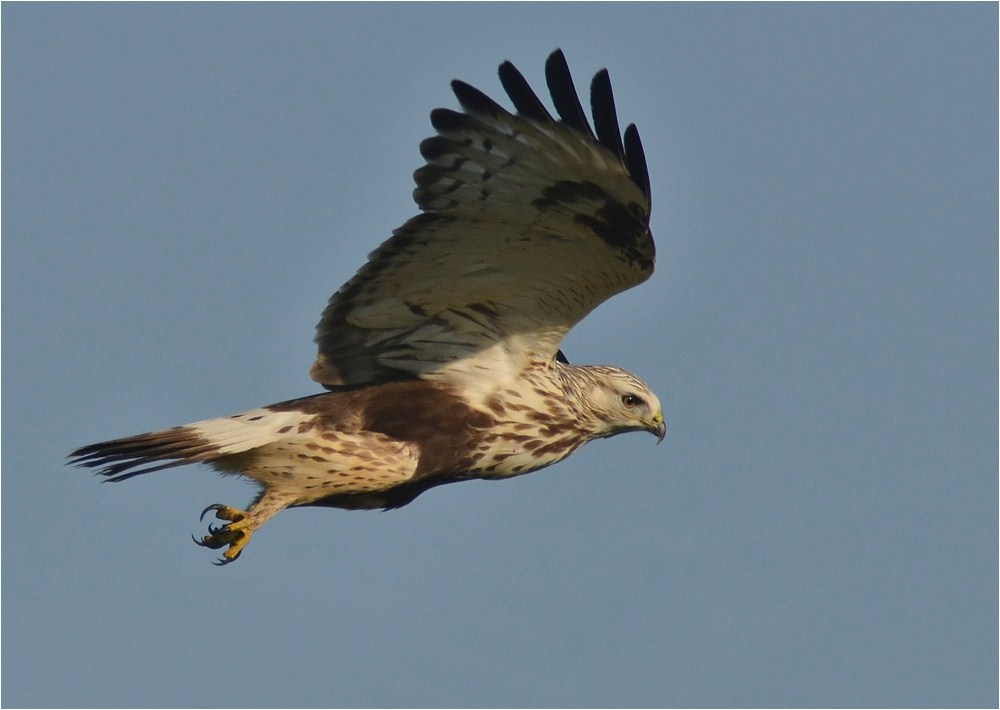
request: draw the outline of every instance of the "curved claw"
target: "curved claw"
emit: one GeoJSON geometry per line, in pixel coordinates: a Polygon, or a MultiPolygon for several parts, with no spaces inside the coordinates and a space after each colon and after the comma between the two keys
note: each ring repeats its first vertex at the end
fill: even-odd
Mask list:
{"type": "Polygon", "coordinates": [[[226,545],[231,545],[232,543],[213,536],[206,536],[200,539],[196,538],[192,534],[192,538],[195,543],[200,546],[212,549],[218,549],[226,545]]]}
{"type": "Polygon", "coordinates": [[[218,511],[225,507],[221,504],[213,504],[206,507],[202,512],[199,519],[201,521],[203,521],[206,514],[210,511],[218,511]]]}
{"type": "Polygon", "coordinates": [[[213,565],[218,566],[224,566],[238,559],[241,555],[241,551],[230,558],[222,557],[212,563],[213,565]]]}

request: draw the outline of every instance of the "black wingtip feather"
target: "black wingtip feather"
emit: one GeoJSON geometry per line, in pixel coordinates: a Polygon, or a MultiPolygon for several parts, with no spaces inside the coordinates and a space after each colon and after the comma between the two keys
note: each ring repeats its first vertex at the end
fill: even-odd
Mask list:
{"type": "Polygon", "coordinates": [[[650,181],[646,159],[638,130],[634,124],[630,124],[626,129],[624,135],[624,145],[626,166],[632,179],[641,190],[651,206],[651,192],[650,181]]]}
{"type": "Polygon", "coordinates": [[[524,116],[538,121],[549,122],[553,120],[547,109],[532,89],[524,77],[510,61],[506,61],[500,65],[498,72],[500,80],[506,92],[512,101],[518,113],[524,116]]]}
{"type": "MultiPolygon", "coordinates": [[[[559,119],[565,124],[594,140],[618,157],[626,168],[632,180],[640,189],[648,201],[651,197],[648,169],[638,132],[634,124],[628,126],[623,135],[621,131],[609,74],[606,69],[599,70],[591,82],[591,109],[593,117],[593,128],[579,99],[566,58],[560,48],[549,55],[545,65],[546,81],[559,119]]],[[[478,89],[460,80],[455,80],[450,84],[465,113],[444,109],[435,109],[431,115],[432,124],[441,133],[466,128],[477,123],[476,114],[500,117],[512,114],[478,89]]],[[[546,123],[555,120],[520,72],[509,60],[499,66],[498,75],[519,116],[546,123]]],[[[431,139],[420,146],[424,157],[430,159],[447,147],[431,139]]]]}
{"type": "Polygon", "coordinates": [[[594,77],[591,84],[591,106],[597,138],[601,144],[625,162],[625,153],[622,141],[610,79],[607,69],[602,69],[594,77]]]}
{"type": "Polygon", "coordinates": [[[469,126],[473,119],[468,115],[460,112],[445,108],[437,108],[431,111],[431,122],[433,127],[440,132],[445,132],[464,129],[469,126]]]}
{"type": "Polygon", "coordinates": [[[463,109],[473,114],[485,114],[495,117],[499,117],[510,113],[478,89],[462,81],[456,79],[451,82],[451,86],[463,109]]]}
{"type": "Polygon", "coordinates": [[[548,57],[545,67],[546,80],[557,112],[564,123],[592,138],[594,135],[575,89],[569,68],[562,50],[557,49],[548,57]]]}

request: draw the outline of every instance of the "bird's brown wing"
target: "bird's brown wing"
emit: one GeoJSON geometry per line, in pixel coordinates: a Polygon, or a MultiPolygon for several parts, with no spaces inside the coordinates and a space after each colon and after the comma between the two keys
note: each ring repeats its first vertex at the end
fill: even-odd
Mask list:
{"type": "Polygon", "coordinates": [[[430,116],[437,135],[422,142],[420,149],[428,163],[416,171],[414,197],[423,213],[409,220],[370,255],[368,263],[331,298],[317,329],[318,356],[310,375],[328,388],[417,377],[429,379],[501,378],[532,360],[553,360],[566,332],[604,300],[647,279],[654,269],[654,243],[648,228],[650,205],[649,178],[636,127],[628,126],[622,141],[607,70],[598,73],[591,84],[593,131],[580,104],[562,51],[555,51],[546,64],[547,81],[559,119],[553,119],[517,69],[507,61],[499,69],[501,81],[517,110],[513,115],[475,88],[457,80],[451,84],[463,110],[436,109],[430,116]]]}

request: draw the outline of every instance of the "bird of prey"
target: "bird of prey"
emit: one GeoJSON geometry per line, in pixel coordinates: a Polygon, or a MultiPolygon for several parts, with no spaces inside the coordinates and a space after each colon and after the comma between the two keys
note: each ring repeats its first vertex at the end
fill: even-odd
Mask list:
{"type": "Polygon", "coordinates": [[[85,446],[71,453],[71,463],[96,469],[111,482],[192,462],[206,462],[220,473],[241,475],[259,484],[260,492],[246,511],[215,503],[203,511],[226,523],[211,525],[198,544],[223,551],[218,565],[236,560],[255,531],[285,507],[312,506],[357,509],[398,509],[434,486],[470,479],[501,479],[531,472],[558,462],[591,440],[644,429],[663,441],[665,426],[659,399],[640,378],[618,367],[569,365],[559,348],[566,333],[601,302],[646,280],[653,273],[655,250],[649,227],[650,185],[643,149],[634,124],[621,135],[607,69],[596,74],[591,85],[592,128],[580,102],[563,53],[557,49],[546,61],[545,74],[557,118],[552,115],[510,61],[499,65],[499,78],[514,107],[513,113],[461,80],[451,84],[462,110],[436,109],[430,115],[436,134],[419,145],[426,164],[415,172],[414,198],[421,211],[370,254],[367,263],[330,298],[316,330],[318,354],[309,374],[329,391],[236,414],[85,446]]]}

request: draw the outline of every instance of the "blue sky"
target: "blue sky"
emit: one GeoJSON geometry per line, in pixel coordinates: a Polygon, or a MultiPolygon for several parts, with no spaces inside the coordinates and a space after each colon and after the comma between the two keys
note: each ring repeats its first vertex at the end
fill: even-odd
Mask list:
{"type": "Polygon", "coordinates": [[[3,4],[3,705],[7,706],[996,706],[997,698],[997,10],[996,4],[794,5],[383,5],[3,4]],[[569,335],[565,348],[572,361],[617,364],[644,376],[665,401],[666,442],[638,433],[592,444],[558,466],[515,480],[446,486],[391,514],[296,509],[267,524],[238,563],[218,570],[188,536],[204,530],[196,515],[209,503],[247,504],[252,487],[192,466],[109,486],[63,463],[67,451],[86,443],[235,412],[318,391],[308,378],[313,328],[328,297],[415,208],[409,195],[431,108],[457,106],[447,82],[458,77],[502,99],[496,66],[510,58],[542,94],[544,59],[562,46],[580,87],[602,66],[610,69],[622,124],[637,123],[649,158],[659,263],[651,281],[606,303],[569,335]]]}

